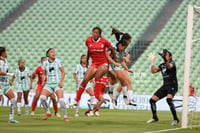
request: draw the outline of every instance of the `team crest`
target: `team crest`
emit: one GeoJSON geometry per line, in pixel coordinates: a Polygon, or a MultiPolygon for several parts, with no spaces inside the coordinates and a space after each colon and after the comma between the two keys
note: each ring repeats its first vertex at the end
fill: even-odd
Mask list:
{"type": "Polygon", "coordinates": [[[101,48],[105,47],[104,46],[104,44],[101,44],[101,48]]]}

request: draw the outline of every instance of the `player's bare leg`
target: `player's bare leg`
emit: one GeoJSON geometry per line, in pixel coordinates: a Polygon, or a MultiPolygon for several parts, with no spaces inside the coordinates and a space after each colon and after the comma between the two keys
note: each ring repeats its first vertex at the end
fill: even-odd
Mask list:
{"type": "Polygon", "coordinates": [[[28,101],[28,97],[29,91],[24,91],[23,93],[24,97],[25,107],[25,115],[28,115],[29,114],[28,101]]]}
{"type": "Polygon", "coordinates": [[[41,93],[40,99],[41,101],[41,103],[46,112],[46,115],[42,118],[45,120],[49,118],[47,117],[51,117],[51,112],[50,112],[46,99],[47,101],[47,97],[51,95],[51,92],[44,88],[41,93]]]}
{"type": "Polygon", "coordinates": [[[113,94],[114,86],[115,82],[116,84],[117,77],[116,73],[112,70],[110,70],[109,72],[108,70],[108,75],[110,78],[109,87],[109,91],[108,92],[111,99],[115,99],[113,94]]]}
{"type": "Polygon", "coordinates": [[[97,103],[99,104],[94,106],[95,113],[93,113],[97,116],[100,116],[99,111],[99,109],[104,102],[104,98],[103,95],[100,95],[98,98],[99,103],[97,103]]]}
{"type": "Polygon", "coordinates": [[[10,109],[9,122],[12,123],[20,123],[14,119],[14,110],[16,102],[14,93],[12,89],[9,89],[7,93],[5,94],[10,101],[11,105],[10,103],[10,109]]]}
{"type": "Polygon", "coordinates": [[[51,99],[52,101],[55,114],[56,117],[61,117],[59,113],[58,112],[58,108],[56,98],[54,92],[51,96],[51,99]]]}
{"type": "Polygon", "coordinates": [[[20,116],[21,114],[21,102],[22,96],[22,92],[17,92],[17,108],[18,112],[17,110],[17,115],[20,116]]]}
{"type": "Polygon", "coordinates": [[[64,121],[67,121],[65,122],[69,121],[68,118],[67,114],[66,105],[64,100],[63,91],[62,89],[59,89],[55,92],[57,96],[62,110],[64,118],[64,121]]]}
{"type": "MultiPolygon", "coordinates": [[[[133,98],[133,92],[130,78],[128,71],[124,70],[123,70],[125,77],[124,76],[126,83],[127,81],[127,93],[129,104],[130,105],[136,106],[136,103],[134,103],[133,98]]],[[[124,91],[124,90],[123,89],[123,91],[124,91]]]]}
{"type": "Polygon", "coordinates": [[[122,70],[118,70],[116,71],[117,77],[117,78],[122,86],[123,94],[124,100],[125,98],[125,103],[128,104],[129,104],[129,102],[127,98],[127,87],[128,85],[125,78],[124,77],[126,76],[122,70]]]}
{"type": "Polygon", "coordinates": [[[36,91],[32,104],[32,111],[30,115],[33,116],[36,114],[34,112],[37,105],[37,102],[41,94],[41,91],[36,91]]]}
{"type": "MultiPolygon", "coordinates": [[[[77,105],[77,104],[80,100],[83,92],[84,92],[86,86],[89,81],[94,78],[95,74],[97,70],[97,69],[92,66],[90,66],[86,72],[86,73],[82,82],[80,85],[79,89],[77,91],[76,97],[74,101],[68,105],[70,106],[77,105]]],[[[92,101],[94,102],[96,101],[92,101]]],[[[96,103],[92,103],[94,104],[96,103]]]]}

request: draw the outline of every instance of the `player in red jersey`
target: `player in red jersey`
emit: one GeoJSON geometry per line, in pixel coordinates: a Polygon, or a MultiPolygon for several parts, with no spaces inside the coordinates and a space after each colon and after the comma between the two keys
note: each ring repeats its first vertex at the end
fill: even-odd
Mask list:
{"type": "MultiPolygon", "coordinates": [[[[37,102],[41,94],[43,88],[41,87],[42,81],[42,73],[43,69],[42,71],[42,66],[38,66],[40,67],[37,67],[35,71],[32,75],[32,78],[35,79],[36,77],[37,76],[38,76],[38,80],[37,85],[35,96],[32,103],[32,111],[30,115],[33,116],[34,116],[35,113],[34,112],[37,105],[37,102]]],[[[55,116],[57,117],[61,117],[59,113],[58,112],[57,102],[54,93],[51,97],[52,103],[53,101],[53,105],[55,112],[55,116]]],[[[46,57],[41,57],[41,64],[43,64],[43,62],[47,60],[46,57]]],[[[46,79],[45,80],[46,82],[46,79]]]]}
{"type": "Polygon", "coordinates": [[[93,116],[95,114],[96,116],[100,116],[99,111],[99,109],[104,102],[104,98],[103,96],[105,92],[105,88],[109,88],[109,86],[110,78],[109,78],[105,76],[104,75],[101,79],[101,83],[103,86],[102,88],[98,89],[94,89],[94,93],[95,97],[98,101],[98,104],[93,106],[95,107],[92,109],[92,107],[90,104],[89,108],[85,113],[85,115],[89,116],[93,116]],[[93,111],[91,110],[94,110],[94,114],[93,111]]]}
{"type": "MultiPolygon", "coordinates": [[[[87,61],[88,61],[90,56],[92,59],[92,63],[86,72],[86,73],[82,82],[77,92],[77,94],[75,99],[76,100],[71,103],[70,102],[70,106],[75,105],[79,102],[80,99],[82,94],[84,91],[87,84],[91,79],[95,78],[95,90],[102,90],[100,89],[105,87],[104,86],[101,82],[101,79],[104,74],[107,73],[109,67],[109,63],[106,57],[106,48],[110,49],[112,51],[114,58],[115,62],[116,60],[116,56],[114,48],[112,47],[110,42],[109,42],[104,38],[101,37],[101,32],[102,32],[101,28],[97,27],[94,27],[92,30],[92,36],[87,38],[86,43],[87,48],[88,46],[88,50],[87,61]]],[[[94,101],[90,102],[94,105],[96,104],[96,101],[94,101]]]]}

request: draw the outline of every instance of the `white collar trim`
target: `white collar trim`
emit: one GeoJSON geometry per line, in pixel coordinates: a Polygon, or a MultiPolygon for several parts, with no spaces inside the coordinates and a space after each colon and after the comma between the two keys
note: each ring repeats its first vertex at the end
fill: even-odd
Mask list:
{"type": "Polygon", "coordinates": [[[101,38],[100,36],[99,39],[96,41],[92,38],[93,43],[94,42],[99,42],[101,38]]]}

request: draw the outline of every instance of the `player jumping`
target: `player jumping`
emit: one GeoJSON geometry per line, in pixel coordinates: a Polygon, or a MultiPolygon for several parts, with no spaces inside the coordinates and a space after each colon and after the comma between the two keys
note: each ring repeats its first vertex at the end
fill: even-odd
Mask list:
{"type": "MultiPolygon", "coordinates": [[[[101,82],[101,79],[105,73],[107,73],[109,65],[106,56],[105,51],[106,53],[106,48],[110,49],[112,51],[114,60],[116,61],[116,57],[114,48],[111,45],[107,40],[101,37],[101,32],[102,32],[101,28],[97,27],[94,27],[92,30],[92,36],[87,38],[86,43],[86,45],[88,48],[87,63],[89,59],[90,56],[92,59],[92,63],[88,69],[80,86],[77,92],[77,94],[75,100],[70,104],[77,104],[79,101],[83,92],[84,92],[85,88],[87,84],[91,79],[95,78],[95,89],[97,89],[102,90],[100,89],[105,87],[104,86],[101,82]]],[[[96,104],[94,100],[93,104],[96,104]]]]}

